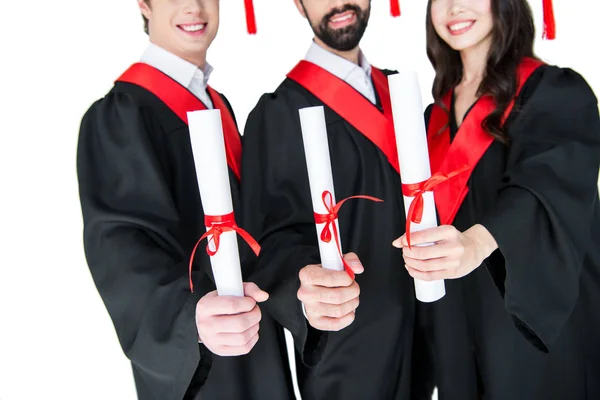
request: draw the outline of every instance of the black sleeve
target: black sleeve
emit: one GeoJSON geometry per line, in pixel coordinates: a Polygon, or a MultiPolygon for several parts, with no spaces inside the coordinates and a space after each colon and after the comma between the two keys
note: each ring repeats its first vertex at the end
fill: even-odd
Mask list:
{"type": "Polygon", "coordinates": [[[548,351],[557,338],[575,306],[579,294],[580,274],[586,251],[599,244],[591,243],[590,237],[593,208],[598,198],[598,173],[600,165],[600,123],[596,98],[583,78],[571,70],[553,67],[547,69],[540,83],[508,130],[511,140],[507,165],[502,187],[496,204],[482,222],[496,240],[504,260],[505,271],[493,272],[492,276],[506,276],[504,282],[495,282],[504,293],[506,307],[513,317],[517,326],[532,343],[543,351],[548,351]]]}
{"type": "MultiPolygon", "coordinates": [[[[92,277],[110,315],[124,353],[131,361],[137,376],[141,376],[147,391],[154,393],[156,398],[181,400],[197,371],[203,371],[207,365],[200,365],[200,352],[195,321],[195,306],[201,296],[214,288],[214,284],[200,271],[195,278],[195,293],[191,294],[188,281],[187,256],[179,242],[179,217],[169,190],[168,175],[161,163],[156,144],[150,139],[152,130],[159,129],[151,111],[139,107],[128,94],[112,93],[91,107],[84,117],[81,125],[78,147],[77,162],[80,196],[84,222],[84,247],[92,277]]],[[[209,356],[202,359],[203,364],[212,362],[209,356]]]]}
{"type": "Polygon", "coordinates": [[[265,304],[266,309],[276,321],[291,332],[295,339],[295,345],[305,364],[315,364],[318,360],[327,335],[310,327],[302,311],[301,302],[296,298],[299,287],[299,271],[306,265],[319,263],[319,254],[309,186],[297,109],[287,106],[279,99],[265,95],[249,116],[243,138],[242,177],[242,211],[244,226],[262,245],[261,254],[256,263],[251,279],[270,294],[270,298],[265,304]]]}
{"type": "Polygon", "coordinates": [[[432,112],[434,104],[429,104],[424,113],[426,127],[428,127],[432,112]]]}

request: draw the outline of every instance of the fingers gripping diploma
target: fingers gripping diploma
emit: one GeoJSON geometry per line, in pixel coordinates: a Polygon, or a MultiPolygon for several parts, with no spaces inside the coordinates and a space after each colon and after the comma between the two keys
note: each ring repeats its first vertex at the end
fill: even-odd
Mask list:
{"type": "Polygon", "coordinates": [[[266,301],[270,296],[253,283],[244,283],[244,297],[226,296],[218,296],[216,291],[210,292],[200,299],[196,307],[196,322],[199,338],[210,351],[220,356],[237,356],[249,353],[259,339],[259,324],[262,315],[257,303],[266,301]]]}
{"type": "Polygon", "coordinates": [[[394,247],[402,248],[406,268],[411,276],[419,280],[429,281],[460,278],[467,275],[480,266],[485,259],[490,256],[492,252],[498,248],[497,243],[487,229],[481,225],[476,225],[462,233],[452,226],[443,226],[412,233],[411,248],[409,248],[405,235],[393,242],[394,247]],[[433,244],[427,246],[419,247],[424,244],[433,244]]]}
{"type": "MultiPolygon", "coordinates": [[[[308,322],[316,329],[324,331],[338,331],[350,325],[355,320],[355,311],[359,304],[360,287],[345,271],[337,271],[325,269],[320,265],[308,265],[299,272],[300,288],[297,294],[298,298],[304,305],[308,322]]],[[[353,253],[349,253],[344,256],[344,259],[356,274],[360,274],[365,270],[357,255],[353,253]]]]}

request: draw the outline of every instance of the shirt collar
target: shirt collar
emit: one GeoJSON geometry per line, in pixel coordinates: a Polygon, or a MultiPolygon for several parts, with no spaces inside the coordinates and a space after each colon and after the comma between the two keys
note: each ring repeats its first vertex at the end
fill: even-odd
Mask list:
{"type": "Polygon", "coordinates": [[[166,50],[153,43],[149,43],[141,57],[140,61],[149,65],[159,70],[173,79],[183,86],[189,88],[193,80],[199,80],[205,88],[208,84],[208,81],[213,71],[213,67],[208,63],[206,63],[204,70],[166,50]]]}
{"type": "Polygon", "coordinates": [[[372,68],[361,50],[359,54],[359,66],[323,48],[313,41],[305,57],[305,60],[313,63],[326,70],[332,74],[345,81],[355,70],[360,68],[370,78],[372,68]]]}

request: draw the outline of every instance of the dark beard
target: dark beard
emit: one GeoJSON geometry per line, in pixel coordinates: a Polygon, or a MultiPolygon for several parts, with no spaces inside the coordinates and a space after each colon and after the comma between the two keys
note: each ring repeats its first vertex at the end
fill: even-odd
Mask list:
{"type": "Polygon", "coordinates": [[[315,35],[327,46],[337,51],[350,51],[358,46],[365,32],[370,16],[370,6],[366,11],[353,4],[347,4],[340,8],[333,9],[330,13],[323,17],[318,27],[312,27],[315,35]],[[329,21],[334,15],[343,13],[350,11],[354,11],[356,16],[356,22],[352,25],[339,29],[332,29],[329,25],[329,21]]]}

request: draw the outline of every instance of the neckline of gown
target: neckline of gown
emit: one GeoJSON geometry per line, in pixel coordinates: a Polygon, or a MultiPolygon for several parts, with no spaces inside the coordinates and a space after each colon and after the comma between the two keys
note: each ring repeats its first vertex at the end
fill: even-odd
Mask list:
{"type": "MultiPolygon", "coordinates": [[[[451,101],[449,115],[450,140],[452,141],[455,137],[461,127],[457,123],[456,117],[455,106],[456,95],[454,90],[452,90],[451,101]]],[[[469,114],[478,102],[480,98],[477,98],[475,102],[468,108],[463,117],[462,122],[464,123],[469,114]]]]}

